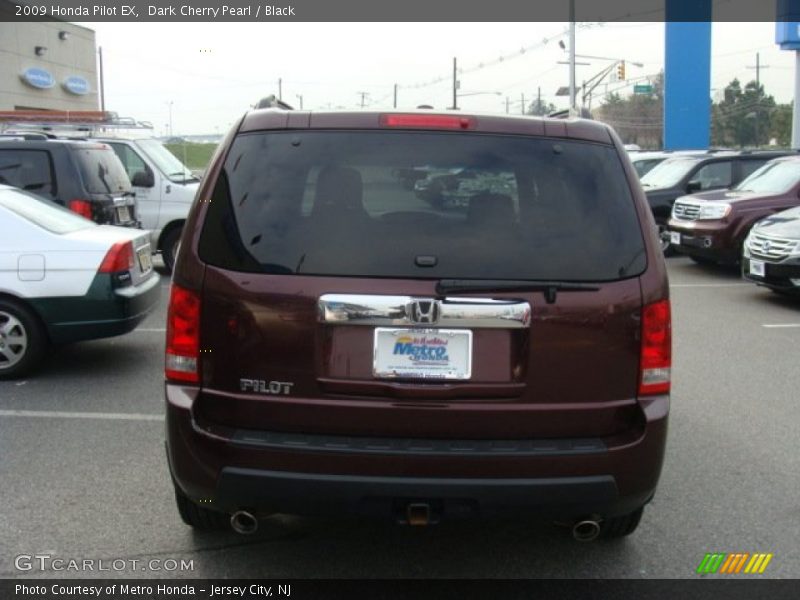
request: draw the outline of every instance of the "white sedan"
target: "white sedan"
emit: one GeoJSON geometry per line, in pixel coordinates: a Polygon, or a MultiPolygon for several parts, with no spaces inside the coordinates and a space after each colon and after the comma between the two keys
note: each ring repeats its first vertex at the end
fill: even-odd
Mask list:
{"type": "Polygon", "coordinates": [[[133,330],[157,304],[160,292],[159,278],[152,267],[148,231],[97,224],[44,199],[8,186],[0,185],[0,378],[19,377],[30,371],[43,356],[48,345],[119,335],[133,330]]]}

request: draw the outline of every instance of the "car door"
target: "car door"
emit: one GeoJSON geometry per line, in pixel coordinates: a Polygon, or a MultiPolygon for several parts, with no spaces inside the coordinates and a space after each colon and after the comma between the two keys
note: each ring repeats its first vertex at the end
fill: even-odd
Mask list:
{"type": "Polygon", "coordinates": [[[128,143],[114,142],[107,142],[118,156],[128,174],[137,200],[139,215],[143,228],[151,230],[156,229],[158,225],[161,196],[161,188],[156,184],[154,172],[138,153],[128,143]]]}

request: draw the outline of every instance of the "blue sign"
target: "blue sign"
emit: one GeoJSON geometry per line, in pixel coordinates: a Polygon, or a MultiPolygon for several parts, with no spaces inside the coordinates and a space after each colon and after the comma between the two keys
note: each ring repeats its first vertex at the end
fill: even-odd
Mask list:
{"type": "Polygon", "coordinates": [[[22,80],[33,87],[41,89],[47,89],[52,88],[55,84],[55,79],[51,73],[44,69],[36,67],[31,67],[22,72],[21,76],[22,80]]]}
{"type": "Polygon", "coordinates": [[[87,95],[90,91],[90,84],[85,78],[74,75],[66,78],[62,83],[65,90],[76,95],[87,95]]]}

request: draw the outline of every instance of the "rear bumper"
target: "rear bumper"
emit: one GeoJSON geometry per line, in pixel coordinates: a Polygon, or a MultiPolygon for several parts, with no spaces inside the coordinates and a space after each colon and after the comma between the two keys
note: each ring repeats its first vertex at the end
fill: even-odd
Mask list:
{"type": "Polygon", "coordinates": [[[135,286],[115,287],[112,276],[104,274],[97,275],[86,295],[78,297],[45,298],[30,302],[40,315],[47,328],[50,341],[55,344],[61,344],[120,335],[131,331],[151,312],[157,303],[160,295],[159,277],[154,271],[149,278],[135,286]]]}
{"type": "Polygon", "coordinates": [[[646,424],[642,432],[622,445],[606,444],[603,440],[477,441],[471,447],[452,440],[396,440],[325,436],[254,433],[199,426],[192,417],[192,406],[197,389],[167,383],[167,454],[174,483],[190,498],[208,507],[228,513],[241,508],[256,512],[280,512],[294,514],[349,514],[392,516],[409,503],[424,501],[445,517],[473,515],[498,515],[520,512],[567,518],[595,513],[605,517],[628,513],[647,503],[654,494],[662,466],[667,429],[669,396],[654,397],[641,404],[646,424]]]}

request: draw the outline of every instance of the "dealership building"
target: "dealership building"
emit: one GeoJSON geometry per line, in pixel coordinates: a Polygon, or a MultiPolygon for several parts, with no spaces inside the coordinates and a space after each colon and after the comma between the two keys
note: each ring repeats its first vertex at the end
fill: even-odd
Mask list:
{"type": "Polygon", "coordinates": [[[59,21],[22,23],[0,22],[0,111],[37,109],[41,110],[80,111],[91,111],[99,109],[96,42],[94,31],[84,27],[59,21]]]}

